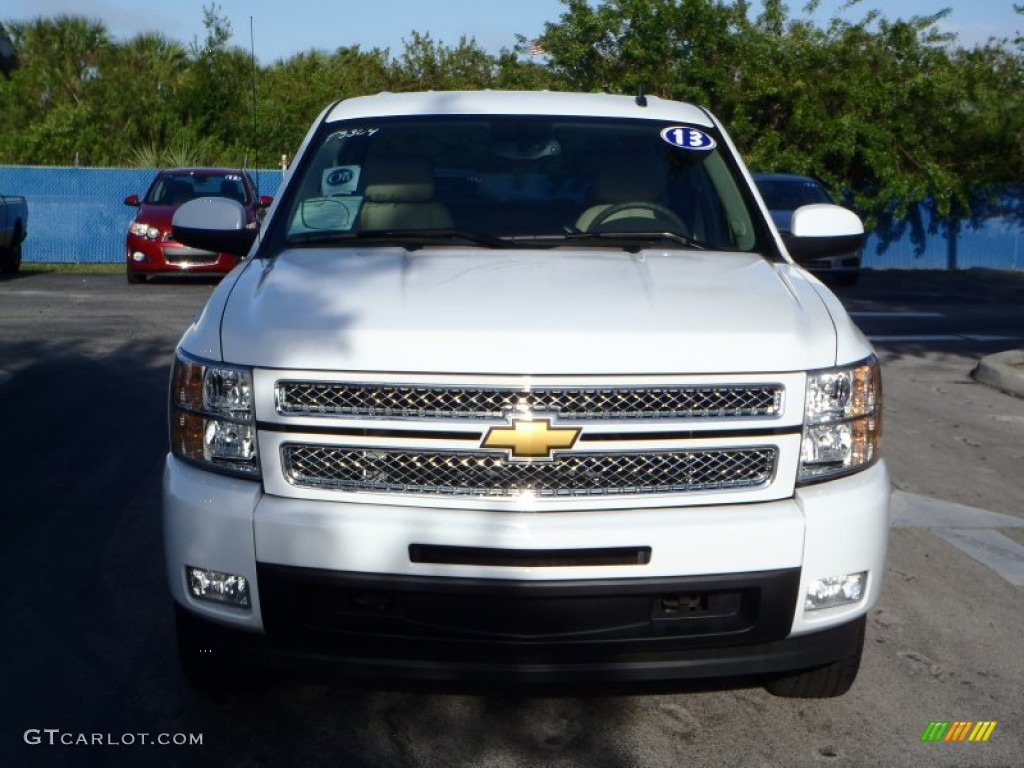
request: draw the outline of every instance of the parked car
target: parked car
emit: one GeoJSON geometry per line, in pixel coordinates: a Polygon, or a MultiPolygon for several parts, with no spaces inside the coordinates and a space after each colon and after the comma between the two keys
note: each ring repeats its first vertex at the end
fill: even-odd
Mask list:
{"type": "Polygon", "coordinates": [[[791,223],[794,211],[803,206],[817,204],[834,204],[835,200],[821,181],[812,177],[781,173],[753,173],[753,178],[792,257],[799,263],[817,275],[834,284],[841,285],[851,285],[856,283],[859,277],[862,261],[862,241],[853,241],[850,248],[837,253],[824,253],[810,245],[801,246],[791,236],[791,223]]]}
{"type": "Polygon", "coordinates": [[[142,283],[151,275],[174,273],[227,274],[242,258],[236,254],[192,248],[176,241],[171,234],[171,221],[174,211],[185,202],[202,197],[227,197],[243,205],[246,229],[258,229],[262,211],[273,201],[269,196],[258,197],[253,179],[244,170],[224,168],[173,168],[160,171],[153,180],[143,198],[133,194],[125,198],[124,204],[139,209],[129,227],[126,240],[126,266],[128,283],[142,283]]]}
{"type": "MultiPolygon", "coordinates": [[[[197,247],[248,254],[247,260],[222,281],[177,345],[168,394],[170,438],[162,491],[165,559],[184,671],[199,684],[248,681],[255,665],[324,667],[356,676],[539,683],[643,681],[759,675],[776,695],[805,697],[842,695],[858,673],[866,623],[885,576],[890,486],[879,448],[882,396],[878,359],[835,295],[791,260],[723,126],[705,108],[658,98],[579,93],[477,91],[383,94],[345,99],[327,108],[310,128],[256,243],[240,203],[221,198],[188,202],[173,215],[175,236],[197,247]]],[[[864,235],[856,213],[822,204],[797,210],[791,234],[825,249],[864,235]]]]}
{"type": "Polygon", "coordinates": [[[22,244],[27,234],[28,211],[25,197],[4,195],[0,194],[0,273],[15,273],[20,268],[22,252],[22,244]]]}

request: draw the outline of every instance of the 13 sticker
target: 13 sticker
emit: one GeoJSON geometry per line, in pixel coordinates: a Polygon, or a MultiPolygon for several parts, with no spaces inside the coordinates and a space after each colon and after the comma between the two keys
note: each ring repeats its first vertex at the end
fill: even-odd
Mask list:
{"type": "Polygon", "coordinates": [[[698,129],[685,126],[671,126],[662,130],[660,135],[663,140],[676,147],[684,149],[704,151],[714,149],[717,145],[715,140],[709,135],[698,129]]]}

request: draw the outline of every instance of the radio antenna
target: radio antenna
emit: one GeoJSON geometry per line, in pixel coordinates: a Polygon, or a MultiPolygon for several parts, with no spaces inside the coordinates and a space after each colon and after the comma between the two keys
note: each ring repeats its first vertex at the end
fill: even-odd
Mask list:
{"type": "Polygon", "coordinates": [[[262,237],[262,228],[259,213],[262,209],[258,207],[261,194],[260,176],[258,159],[257,110],[257,67],[255,54],[254,33],[254,18],[250,15],[250,46],[252,93],[252,139],[253,169],[257,210],[257,241],[260,242],[262,237]]]}
{"type": "Polygon", "coordinates": [[[257,122],[257,70],[254,41],[254,24],[253,17],[250,15],[250,36],[252,83],[252,141],[253,167],[256,177],[256,191],[258,197],[260,191],[259,176],[257,122]]]}

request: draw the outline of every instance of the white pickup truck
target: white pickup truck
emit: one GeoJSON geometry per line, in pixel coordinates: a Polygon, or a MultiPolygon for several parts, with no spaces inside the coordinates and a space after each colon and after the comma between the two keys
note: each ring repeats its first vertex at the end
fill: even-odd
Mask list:
{"type": "Polygon", "coordinates": [[[20,267],[22,254],[22,244],[27,234],[28,208],[24,197],[4,195],[0,194],[0,273],[16,273],[20,267]]]}
{"type": "MultiPolygon", "coordinates": [[[[706,678],[762,684],[782,696],[821,697],[844,694],[859,669],[867,614],[880,595],[887,549],[889,478],[879,451],[882,397],[878,360],[835,296],[791,259],[727,132],[708,110],[657,98],[544,92],[432,92],[351,98],[327,107],[309,130],[256,241],[238,202],[208,197],[182,205],[174,217],[175,238],[201,248],[249,255],[217,288],[178,344],[170,385],[170,445],[162,488],[165,553],[183,666],[193,682],[223,682],[261,667],[319,667],[372,678],[539,683],[654,681],[706,678]]],[[[790,235],[823,254],[848,250],[864,238],[857,216],[833,205],[811,205],[794,212],[790,235]]]]}

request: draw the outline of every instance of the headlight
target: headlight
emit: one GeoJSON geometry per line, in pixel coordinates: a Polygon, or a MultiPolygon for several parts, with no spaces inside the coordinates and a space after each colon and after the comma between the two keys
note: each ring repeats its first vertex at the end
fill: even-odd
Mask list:
{"type": "Polygon", "coordinates": [[[170,428],[171,448],[174,455],[213,468],[255,477],[259,471],[252,393],[252,370],[199,361],[185,357],[180,354],[176,357],[171,379],[170,404],[170,428]]]}
{"type": "Polygon", "coordinates": [[[815,482],[864,469],[877,461],[881,428],[882,389],[878,359],[873,356],[857,365],[808,373],[805,406],[805,414],[798,483],[815,482]]]}
{"type": "Polygon", "coordinates": [[[129,227],[129,232],[134,235],[155,240],[159,237],[160,233],[158,228],[143,222],[132,222],[129,227]]]}

